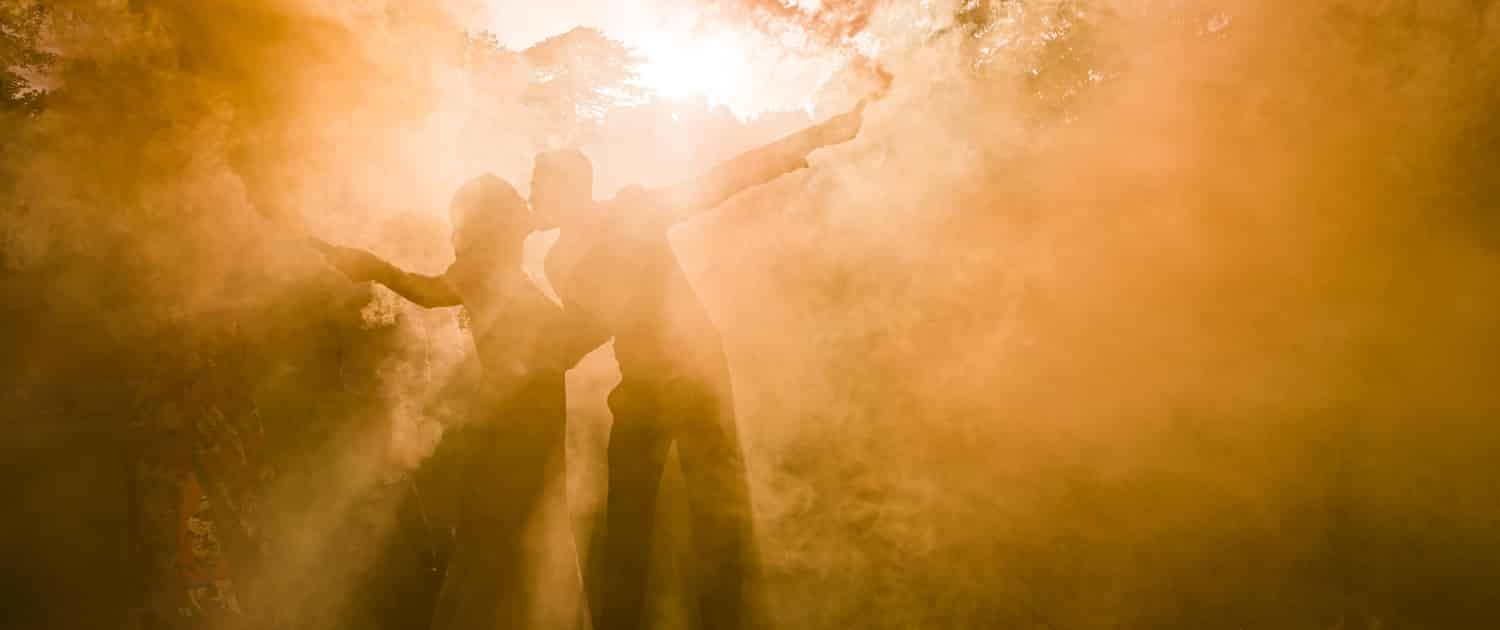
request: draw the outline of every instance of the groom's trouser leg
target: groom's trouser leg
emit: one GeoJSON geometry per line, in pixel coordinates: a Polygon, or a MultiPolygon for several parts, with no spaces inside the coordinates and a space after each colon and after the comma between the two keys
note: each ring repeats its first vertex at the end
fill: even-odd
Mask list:
{"type": "Polygon", "coordinates": [[[691,572],[699,594],[699,609],[704,628],[719,630],[737,630],[751,625],[755,599],[750,590],[758,575],[759,559],[754,539],[753,514],[746,469],[728,383],[715,387],[694,388],[675,392],[669,405],[675,416],[673,423],[692,519],[692,533],[696,553],[691,572]]]}
{"type": "Polygon", "coordinates": [[[608,488],[604,520],[598,527],[593,553],[599,555],[594,580],[597,584],[591,605],[594,611],[595,630],[634,630],[642,626],[658,492],[671,438],[663,426],[654,397],[623,383],[608,398],[613,417],[608,446],[608,488]]]}
{"type": "Polygon", "coordinates": [[[605,519],[596,532],[596,549],[594,603],[596,630],[634,630],[642,626],[657,497],[669,446],[676,440],[690,507],[695,556],[690,569],[702,619],[707,628],[733,630],[747,625],[747,602],[755,601],[746,588],[757,572],[758,554],[753,541],[752,513],[746,471],[727,387],[639,388],[627,381],[609,396],[614,419],[609,446],[609,487],[605,519]]]}

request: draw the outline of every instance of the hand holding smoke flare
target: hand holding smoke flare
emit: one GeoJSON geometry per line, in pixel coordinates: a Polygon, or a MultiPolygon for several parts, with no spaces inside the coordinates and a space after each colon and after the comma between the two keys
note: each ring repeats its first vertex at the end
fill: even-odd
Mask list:
{"type": "Polygon", "coordinates": [[[872,76],[876,84],[870,94],[859,99],[850,111],[833,117],[820,125],[819,141],[821,147],[844,143],[853,140],[862,128],[864,111],[868,104],[882,100],[888,95],[894,77],[876,62],[864,56],[856,56],[853,65],[855,71],[862,75],[872,76]]]}

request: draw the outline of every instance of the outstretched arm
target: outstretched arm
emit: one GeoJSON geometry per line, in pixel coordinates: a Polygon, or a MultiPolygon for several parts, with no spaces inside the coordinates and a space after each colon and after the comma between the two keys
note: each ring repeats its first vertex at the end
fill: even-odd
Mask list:
{"type": "Polygon", "coordinates": [[[664,214],[664,218],[673,223],[688,219],[696,213],[713,208],[741,191],[770,181],[784,174],[807,167],[807,156],[818,148],[849,141],[856,136],[862,124],[862,112],[865,104],[862,100],[853,110],[726,161],[693,180],[667,188],[649,192],[637,200],[642,206],[664,214]]]}
{"type": "Polygon", "coordinates": [[[320,252],[330,264],[356,282],[370,281],[380,283],[417,305],[429,308],[462,305],[462,299],[442,276],[427,276],[404,271],[364,250],[331,245],[317,238],[308,238],[309,244],[320,252]]]}

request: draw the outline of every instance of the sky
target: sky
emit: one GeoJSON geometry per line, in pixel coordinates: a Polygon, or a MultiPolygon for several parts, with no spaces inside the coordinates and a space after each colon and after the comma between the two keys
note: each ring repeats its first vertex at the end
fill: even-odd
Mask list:
{"type": "Polygon", "coordinates": [[[641,71],[643,82],[666,98],[679,99],[701,94],[713,105],[726,105],[743,118],[768,110],[807,109],[818,87],[834,72],[838,62],[832,58],[813,59],[780,54],[767,35],[719,21],[705,15],[698,4],[684,0],[565,0],[543,3],[520,0],[492,0],[490,26],[502,44],[520,50],[548,37],[579,26],[594,27],[638,50],[647,59],[641,71]]]}

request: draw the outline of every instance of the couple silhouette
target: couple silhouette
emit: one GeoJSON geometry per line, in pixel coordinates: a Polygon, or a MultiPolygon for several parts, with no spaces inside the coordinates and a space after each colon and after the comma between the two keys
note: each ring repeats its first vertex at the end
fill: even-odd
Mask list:
{"type": "Polygon", "coordinates": [[[719,335],[673,254],[668,238],[670,227],[743,191],[804,167],[812,150],[854,139],[862,124],[863,101],[853,110],[731,159],[690,181],[662,189],[627,188],[611,200],[594,200],[592,162],[576,149],[542,153],[535,159],[530,205],[503,179],[487,174],[468,181],[456,194],[450,208],[455,261],[441,276],[409,273],[365,251],[310,240],[331,264],[354,281],[378,282],[423,308],[464,306],[484,375],[484,417],[475,420],[455,545],[432,621],[437,630],[517,627],[527,619],[534,596],[521,536],[546,487],[548,462],[562,453],[566,415],[565,371],[611,337],[622,380],[609,396],[608,490],[602,523],[596,526],[584,578],[594,630],[634,629],[642,626],[657,495],[670,447],[676,444],[688,498],[694,555],[690,570],[703,626],[725,630],[757,625],[761,613],[751,589],[758,567],[748,482],[736,424],[728,364],[719,335]],[[523,242],[534,229],[560,227],[560,236],[545,258],[545,271],[562,304],[553,302],[525,276],[522,265],[523,242]]]}

